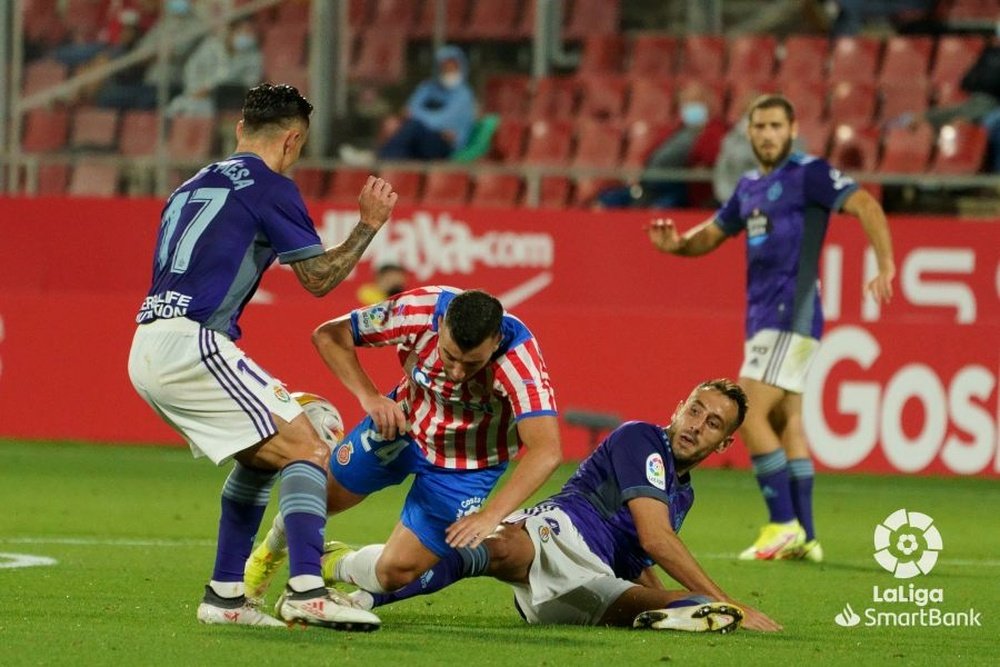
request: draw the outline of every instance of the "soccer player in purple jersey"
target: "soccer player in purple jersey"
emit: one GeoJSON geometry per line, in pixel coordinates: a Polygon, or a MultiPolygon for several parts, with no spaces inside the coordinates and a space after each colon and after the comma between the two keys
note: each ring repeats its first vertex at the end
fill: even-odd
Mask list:
{"type": "Polygon", "coordinates": [[[877,302],[887,303],[891,297],[895,267],[888,223],[879,202],[823,159],[790,151],[797,132],[794,107],[781,95],[765,95],[755,100],[749,110],[748,134],[760,168],[742,176],[733,195],[713,217],[681,235],[670,219],[656,219],[647,230],[651,242],[661,251],[683,256],[698,256],[711,252],[729,238],[746,231],[747,271],[747,304],[745,354],[739,380],[747,394],[751,407],[740,432],[751,454],[754,471],[769,512],[769,521],[754,544],[740,553],[741,560],[797,558],[820,562],[824,556],[816,535],[812,512],[813,466],[802,424],[802,395],[807,371],[818,350],[823,324],[818,278],[820,254],[831,212],[841,211],[857,217],[876,254],[878,273],[865,287],[877,302]]]}
{"type": "Polygon", "coordinates": [[[203,623],[285,626],[246,602],[242,573],[275,481],[281,479],[279,503],[287,528],[290,556],[290,579],[276,611],[283,620],[339,628],[376,629],[380,621],[372,613],[363,614],[330,594],[323,585],[320,564],[326,518],[326,468],[330,451],[283,385],[243,353],[235,342],[241,335],[238,318],[274,259],[289,265],[304,288],[317,297],[327,294],[347,276],[391,213],[397,197],[389,183],[370,176],[359,196],[360,220],[346,241],[333,248],[323,247],[296,186],[284,173],[297,161],[307,137],[312,106],[293,86],[264,84],[249,90],[236,131],[236,152],[227,159],[207,165],[172,194],[165,205],[153,259],[152,286],[139,311],[128,367],[135,389],[165,421],[184,437],[196,457],[207,456],[218,466],[234,458],[234,466],[222,489],[220,526],[214,570],[196,617],[203,623]]]}
{"type": "MultiPolygon", "coordinates": [[[[527,622],[535,624],[609,625],[672,630],[729,632],[741,626],[760,631],[779,631],[782,626],[761,612],[735,601],[709,577],[676,534],[695,500],[689,472],[710,454],[726,450],[747,411],[746,396],[740,387],[730,380],[720,379],[700,383],[677,408],[667,428],[645,422],[627,422],[611,433],[581,465],[560,492],[535,506],[508,516],[498,530],[478,545],[453,551],[417,580],[392,594],[358,590],[350,596],[362,608],[372,608],[418,595],[430,594],[465,577],[487,575],[513,585],[517,610],[527,622]],[[658,565],[684,589],[667,590],[652,566],[658,565]]],[[[325,571],[334,570],[350,552],[339,546],[328,552],[325,571]]]]}

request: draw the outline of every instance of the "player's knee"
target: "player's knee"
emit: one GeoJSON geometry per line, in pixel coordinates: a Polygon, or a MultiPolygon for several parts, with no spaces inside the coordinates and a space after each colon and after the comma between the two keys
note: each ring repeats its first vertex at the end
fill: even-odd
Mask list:
{"type": "Polygon", "coordinates": [[[376,567],[376,574],[379,582],[385,590],[391,592],[399,589],[416,580],[422,573],[417,568],[410,564],[406,563],[400,563],[382,562],[386,560],[381,558],[376,567]]]}

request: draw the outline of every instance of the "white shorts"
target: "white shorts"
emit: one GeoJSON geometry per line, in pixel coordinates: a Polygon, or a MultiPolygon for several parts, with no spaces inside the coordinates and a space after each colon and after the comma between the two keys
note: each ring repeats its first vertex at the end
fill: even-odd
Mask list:
{"type": "Polygon", "coordinates": [[[534,546],[535,556],[530,568],[528,585],[513,584],[515,599],[527,622],[533,624],[597,625],[608,607],[637,584],[616,577],[612,569],[590,550],[566,513],[557,508],[536,509],[530,514],[516,513],[506,519],[504,523],[515,523],[526,518],[524,526],[534,546]]]}
{"type": "Polygon", "coordinates": [[[819,350],[820,340],[794,333],[765,328],[745,342],[745,350],[744,361],[739,373],[740,377],[750,378],[795,393],[802,393],[804,389],[807,373],[819,350]]]}
{"type": "Polygon", "coordinates": [[[225,335],[202,327],[186,317],[154,321],[137,327],[130,352],[128,370],[135,389],[161,417],[187,440],[195,457],[206,456],[217,464],[277,433],[274,415],[288,422],[304,412],[298,402],[292,399],[282,385],[252,361],[225,335]]]}

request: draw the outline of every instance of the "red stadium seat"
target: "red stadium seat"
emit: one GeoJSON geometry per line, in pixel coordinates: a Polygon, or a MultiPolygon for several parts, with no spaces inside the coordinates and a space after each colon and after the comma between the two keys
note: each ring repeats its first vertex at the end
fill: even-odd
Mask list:
{"type": "Polygon", "coordinates": [[[943,86],[950,86],[956,88],[963,77],[980,55],[986,42],[982,37],[969,36],[945,35],[939,38],[930,77],[933,88],[939,99],[940,105],[940,91],[943,86]]]}
{"type": "Polygon", "coordinates": [[[780,61],[778,72],[778,77],[784,85],[798,81],[825,81],[827,64],[829,53],[828,41],[825,37],[796,35],[787,38],[781,49],[783,56],[780,61]]]}
{"type": "Polygon", "coordinates": [[[39,196],[56,196],[63,195],[67,192],[70,170],[68,165],[64,164],[45,164],[38,167],[36,187],[36,194],[39,196]]]}
{"type": "Polygon", "coordinates": [[[214,119],[206,117],[180,116],[173,119],[170,125],[168,137],[168,154],[172,159],[205,160],[211,152],[214,135],[214,119]]]}
{"type": "Polygon", "coordinates": [[[594,202],[598,194],[609,188],[621,185],[621,181],[610,178],[602,177],[585,177],[576,179],[573,190],[572,206],[581,208],[590,207],[594,202]]]}
{"type": "Polygon", "coordinates": [[[855,126],[867,126],[874,121],[877,99],[875,86],[870,82],[842,80],[833,84],[830,93],[829,118],[833,124],[847,124],[855,126]]]}
{"type": "Polygon", "coordinates": [[[869,172],[874,171],[878,164],[879,139],[877,130],[872,128],[856,128],[842,123],[834,128],[828,159],[833,166],[843,170],[869,172]]]}
{"type": "Polygon", "coordinates": [[[572,184],[568,178],[559,176],[547,176],[541,178],[540,184],[539,201],[539,207],[543,208],[558,209],[566,208],[570,198],[572,184]]]}
{"type": "Polygon", "coordinates": [[[776,92],[777,88],[774,81],[755,81],[751,79],[739,79],[731,81],[727,97],[729,101],[727,106],[726,119],[727,123],[731,125],[739,121],[743,117],[751,103],[760,95],[776,92]]]}
{"type": "MultiPolygon", "coordinates": [[[[334,170],[330,175],[328,188],[326,192],[326,199],[345,203],[356,204],[360,193],[368,178],[372,173],[371,169],[359,168],[350,168],[342,167],[334,170]]],[[[396,183],[389,181],[395,187],[396,183]]]]}
{"type": "Polygon", "coordinates": [[[493,137],[492,147],[490,153],[490,159],[504,163],[511,163],[520,161],[524,151],[527,123],[517,118],[502,118],[493,137]]]}
{"type": "Polygon", "coordinates": [[[483,173],[477,177],[470,203],[474,207],[485,207],[492,208],[515,207],[519,205],[522,192],[522,185],[520,177],[514,174],[483,173]]]}
{"type": "Polygon", "coordinates": [[[398,196],[398,203],[406,205],[412,205],[417,204],[420,198],[422,186],[423,176],[420,172],[413,172],[400,169],[394,169],[390,168],[381,170],[379,176],[390,183],[398,196]]]}
{"type": "Polygon", "coordinates": [[[122,155],[132,157],[149,156],[155,153],[158,133],[158,119],[155,111],[130,110],[123,113],[121,124],[121,131],[119,143],[119,149],[122,155]]]}
{"type": "MultiPolygon", "coordinates": [[[[520,16],[516,21],[513,30],[513,38],[521,40],[530,38],[534,35],[535,29],[535,17],[538,0],[525,0],[520,16]]],[[[492,1],[490,4],[499,4],[492,1]]]]}
{"type": "MultiPolygon", "coordinates": [[[[473,4],[463,32],[463,37],[469,39],[509,40],[516,38],[515,28],[520,17],[519,12],[519,2],[497,2],[493,0],[476,0],[473,4]]],[[[399,0],[408,4],[415,4],[408,0],[399,0]]]]}
{"type": "Polygon", "coordinates": [[[74,166],[67,193],[71,195],[78,196],[112,197],[118,194],[118,184],[121,176],[119,167],[113,164],[83,161],[74,166]]]}
{"type": "Polygon", "coordinates": [[[66,65],[56,60],[48,58],[43,58],[25,65],[22,90],[25,97],[38,93],[66,80],[68,73],[68,69],[66,65]]]}
{"type": "Polygon", "coordinates": [[[673,93],[674,88],[670,81],[665,79],[636,78],[631,82],[630,100],[625,119],[626,124],[630,125],[639,121],[644,121],[651,124],[663,124],[672,121],[675,116],[673,93]]]}
{"type": "Polygon", "coordinates": [[[304,26],[308,25],[310,20],[311,4],[310,0],[285,0],[277,5],[276,23],[283,25],[297,24],[304,26]]]}
{"type": "Polygon", "coordinates": [[[626,146],[621,166],[628,168],[641,168],[645,166],[646,158],[663,140],[675,131],[680,126],[676,121],[662,124],[653,124],[642,121],[637,121],[628,126],[626,133],[626,146]]]}
{"type": "Polygon", "coordinates": [[[386,83],[400,83],[406,75],[405,53],[406,41],[405,34],[401,31],[382,28],[373,28],[358,37],[359,46],[356,57],[350,69],[350,78],[356,81],[386,83]]]}
{"type": "Polygon", "coordinates": [[[541,165],[562,166],[568,163],[571,154],[573,131],[573,126],[569,120],[536,120],[530,126],[526,149],[522,159],[525,164],[541,165]]]}
{"type": "Polygon", "coordinates": [[[954,123],[941,127],[936,142],[937,151],[930,169],[931,173],[944,174],[972,174],[979,171],[985,158],[987,143],[987,131],[983,126],[966,123],[954,123]]]}
{"type": "Polygon", "coordinates": [[[827,147],[829,143],[831,132],[830,124],[826,121],[814,118],[803,118],[797,119],[798,135],[802,140],[805,147],[805,151],[814,155],[825,156],[827,152],[827,147]]]}
{"type": "Polygon", "coordinates": [[[604,119],[616,119],[621,117],[624,112],[629,84],[627,80],[619,76],[607,76],[582,76],[579,81],[579,98],[581,102],[579,116],[604,119]]]}
{"type": "Polygon", "coordinates": [[[882,44],[878,38],[854,37],[840,37],[835,41],[831,55],[829,75],[828,79],[833,84],[843,81],[853,82],[872,83],[876,80],[880,61],[882,44]]]}
{"type": "Polygon", "coordinates": [[[529,109],[529,116],[533,119],[543,119],[570,118],[575,114],[577,85],[575,79],[564,77],[546,77],[538,80],[536,89],[532,97],[529,109]]]}
{"type": "Polygon", "coordinates": [[[881,100],[879,116],[883,121],[889,121],[905,113],[921,114],[926,111],[928,107],[929,87],[926,79],[913,78],[888,81],[883,81],[879,91],[881,100]]]}
{"type": "Polygon", "coordinates": [[[894,84],[904,81],[927,81],[930,73],[930,62],[934,44],[931,37],[893,36],[886,41],[884,58],[879,78],[883,84],[894,84]]]}
{"type": "Polygon", "coordinates": [[[29,153],[34,153],[58,151],[64,148],[67,141],[69,129],[69,110],[62,108],[53,109],[35,109],[28,112],[24,120],[24,132],[22,144],[22,151],[29,153]]]}
{"type": "Polygon", "coordinates": [[[948,21],[957,22],[969,21],[976,23],[980,22],[987,23],[995,22],[1000,15],[1000,0],[953,0],[947,9],[945,16],[948,21]]]}
{"type": "Polygon", "coordinates": [[[69,0],[66,4],[65,17],[72,22],[72,31],[73,36],[83,42],[93,42],[97,41],[107,7],[107,0],[69,0]]]}
{"type": "Polygon", "coordinates": [[[300,191],[303,198],[310,199],[322,199],[326,194],[326,190],[328,177],[328,173],[325,169],[319,168],[300,167],[295,169],[292,176],[300,191]]]}
{"type": "Polygon", "coordinates": [[[372,9],[372,20],[362,25],[377,29],[388,29],[394,31],[401,31],[408,34],[413,30],[419,5],[411,0],[375,0],[372,9]]]}
{"type": "Polygon", "coordinates": [[[728,61],[725,77],[730,86],[740,82],[752,82],[759,85],[763,85],[772,79],[776,61],[777,40],[773,37],[768,35],[744,35],[730,39],[728,61]]]}
{"type": "Polygon", "coordinates": [[[80,149],[112,150],[117,146],[118,114],[117,110],[92,107],[77,109],[73,115],[70,139],[70,147],[80,149]]]}
{"type": "Polygon", "coordinates": [[[683,41],[681,45],[678,72],[678,76],[697,78],[706,81],[718,81],[723,79],[726,53],[726,43],[724,37],[713,35],[689,35],[683,41]]]}
{"type": "Polygon", "coordinates": [[[428,173],[425,180],[425,186],[421,204],[426,206],[441,207],[462,207],[466,205],[471,181],[469,174],[466,172],[450,170],[441,170],[428,173]]]}
{"type": "Polygon", "coordinates": [[[880,171],[891,173],[904,173],[908,174],[923,173],[927,168],[929,164],[934,142],[934,129],[929,123],[922,123],[914,128],[893,127],[886,132],[883,144],[883,155],[880,165],[880,171]]]}
{"type": "Polygon", "coordinates": [[[670,78],[675,74],[677,57],[677,39],[673,36],[657,33],[640,33],[634,37],[632,44],[630,63],[628,70],[629,75],[638,78],[670,78]]]}
{"type": "Polygon", "coordinates": [[[485,86],[484,105],[486,113],[495,113],[505,116],[509,115],[520,116],[525,114],[530,93],[531,79],[524,75],[495,75],[488,78],[485,86]]]}
{"type": "Polygon", "coordinates": [[[621,72],[625,49],[625,42],[623,36],[615,34],[595,35],[587,36],[584,40],[581,60],[577,70],[577,75],[592,74],[615,74],[621,72]]]}
{"type": "MultiPolygon", "coordinates": [[[[445,14],[445,38],[454,39],[462,35],[469,12],[470,0],[444,0],[445,14]]],[[[433,36],[436,17],[437,1],[423,2],[422,10],[418,16],[412,32],[413,37],[425,39],[433,36]]]]}
{"type": "Polygon", "coordinates": [[[825,117],[825,112],[827,89],[826,83],[820,80],[788,79],[783,81],[783,87],[780,91],[791,101],[795,108],[797,120],[818,120],[825,117]]]}
{"type": "Polygon", "coordinates": [[[591,119],[581,119],[577,126],[577,135],[576,150],[570,165],[578,167],[616,167],[620,161],[622,142],[622,127],[616,123],[595,121],[591,119]]]}
{"type": "Polygon", "coordinates": [[[273,81],[282,81],[289,70],[303,69],[306,58],[306,37],[308,33],[308,24],[275,24],[266,30],[263,37],[262,49],[264,78],[273,81]]]}
{"type": "Polygon", "coordinates": [[[611,34],[617,34],[620,30],[620,0],[574,0],[568,9],[564,31],[565,38],[572,40],[580,40],[592,35],[611,34]]]}

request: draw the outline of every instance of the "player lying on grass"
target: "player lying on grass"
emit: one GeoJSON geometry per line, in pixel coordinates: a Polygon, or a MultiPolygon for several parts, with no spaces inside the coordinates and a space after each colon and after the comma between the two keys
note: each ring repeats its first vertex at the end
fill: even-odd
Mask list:
{"type": "MultiPolygon", "coordinates": [[[[724,452],[746,413],[746,394],[733,382],[722,379],[701,383],[678,407],[667,428],[644,422],[629,422],[616,429],[581,465],[559,493],[529,509],[508,516],[498,530],[476,547],[453,550],[420,578],[394,592],[358,591],[351,596],[359,606],[368,608],[439,590],[464,577],[490,575],[513,586],[518,610],[529,623],[630,626],[693,631],[731,631],[740,626],[761,631],[781,630],[781,626],[763,613],[730,598],[700,566],[676,534],[694,500],[689,471],[713,452],[724,452]],[[656,563],[684,588],[667,591],[653,569],[656,563]]],[[[331,543],[324,558],[324,577],[328,582],[350,580],[345,575],[356,552],[339,543],[331,543]]],[[[264,590],[267,583],[247,577],[247,588],[264,590]]]]}

